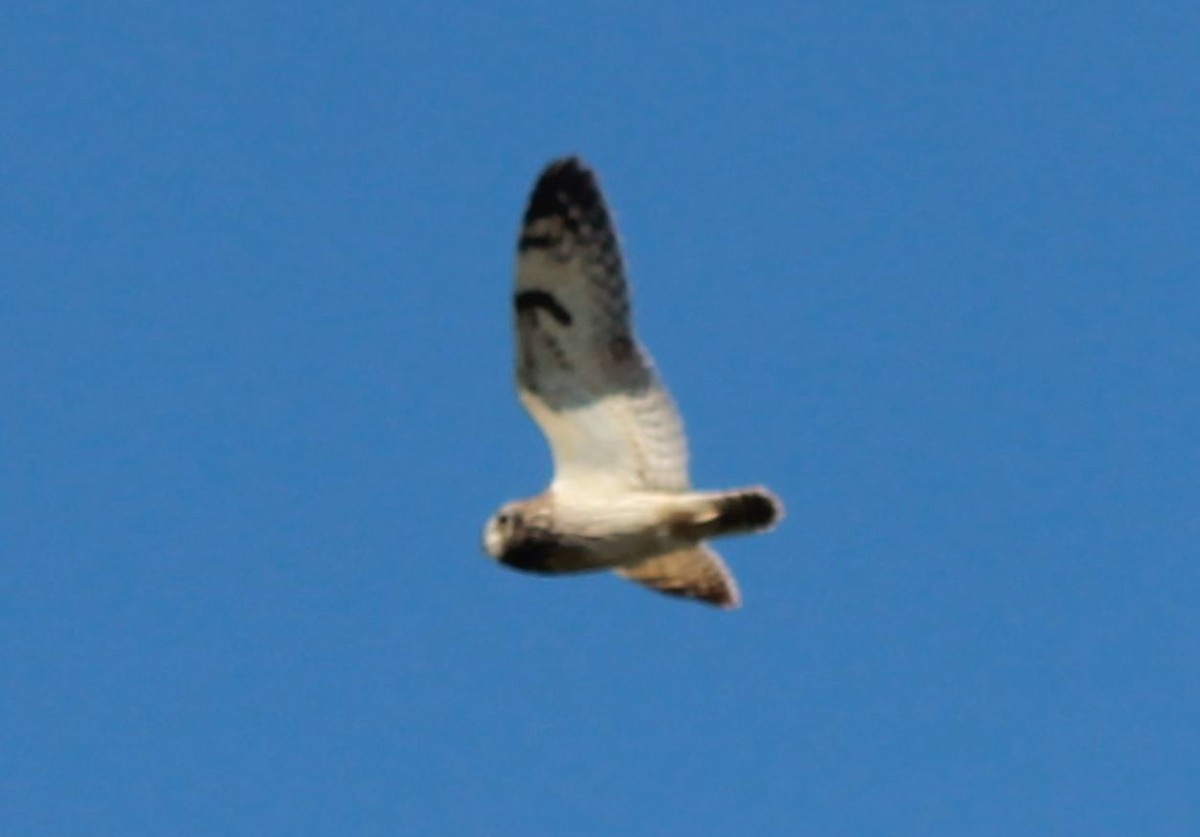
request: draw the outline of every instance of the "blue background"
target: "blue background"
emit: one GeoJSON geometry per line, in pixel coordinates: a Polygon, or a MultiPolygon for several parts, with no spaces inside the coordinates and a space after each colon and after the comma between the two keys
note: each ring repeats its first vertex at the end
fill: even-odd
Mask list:
{"type": "Polygon", "coordinates": [[[0,716],[0,826],[10,835],[1200,834],[1200,543],[1199,6],[1187,3],[880,3],[831,8],[780,3],[90,4],[59,2],[8,9],[0,33],[0,527],[3,712],[0,716]],[[696,482],[706,488],[765,482],[787,501],[790,517],[775,534],[725,543],[747,603],[732,615],[651,595],[613,577],[547,580],[508,572],[480,554],[481,524],[501,501],[538,492],[549,476],[548,452],[513,396],[509,299],[516,226],[532,181],[547,160],[572,151],[595,165],[618,216],[631,267],[638,325],[688,419],[696,482]]]}

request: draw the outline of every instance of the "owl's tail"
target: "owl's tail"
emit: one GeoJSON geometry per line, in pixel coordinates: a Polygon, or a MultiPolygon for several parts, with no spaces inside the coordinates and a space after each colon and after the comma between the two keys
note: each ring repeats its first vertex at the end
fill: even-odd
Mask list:
{"type": "Polygon", "coordinates": [[[704,539],[769,530],[777,525],[784,516],[783,504],[773,493],[761,486],[699,495],[699,507],[690,522],[694,536],[704,539]]]}

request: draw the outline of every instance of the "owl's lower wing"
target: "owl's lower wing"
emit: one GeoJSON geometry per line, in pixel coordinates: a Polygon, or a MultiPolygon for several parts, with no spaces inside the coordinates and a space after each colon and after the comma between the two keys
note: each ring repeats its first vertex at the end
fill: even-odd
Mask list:
{"type": "Polygon", "coordinates": [[[701,601],[727,609],[735,609],[741,605],[740,595],[735,579],[717,553],[704,544],[644,560],[638,563],[618,568],[616,572],[627,578],[664,594],[701,601]]]}
{"type": "Polygon", "coordinates": [[[552,163],[540,177],[531,196],[518,245],[515,305],[518,386],[521,400],[545,434],[554,456],[556,484],[579,483],[590,487],[681,489],[688,487],[686,438],[678,411],[633,332],[626,279],[615,228],[593,173],[574,157],[552,163]]]}

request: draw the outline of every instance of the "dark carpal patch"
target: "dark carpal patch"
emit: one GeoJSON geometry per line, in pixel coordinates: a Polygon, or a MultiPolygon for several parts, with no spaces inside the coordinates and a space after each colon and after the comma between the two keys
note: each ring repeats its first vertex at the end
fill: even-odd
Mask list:
{"type": "Polygon", "coordinates": [[[518,241],[518,252],[522,253],[531,249],[548,249],[557,245],[561,239],[559,236],[543,234],[522,234],[518,241]]]}
{"type": "Polygon", "coordinates": [[[527,290],[517,293],[514,299],[515,310],[519,314],[543,309],[562,326],[570,326],[573,318],[552,293],[540,290],[527,290]]]}

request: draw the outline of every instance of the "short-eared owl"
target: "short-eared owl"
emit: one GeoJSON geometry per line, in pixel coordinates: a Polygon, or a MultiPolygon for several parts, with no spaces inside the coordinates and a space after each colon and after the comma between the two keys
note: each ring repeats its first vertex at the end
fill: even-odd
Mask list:
{"type": "Polygon", "coordinates": [[[693,491],[688,476],[686,438],[678,411],[633,332],[626,280],[615,228],[593,173],[576,157],[549,164],[536,183],[527,208],[517,248],[515,310],[517,379],[520,399],[545,434],[553,453],[554,477],[549,489],[536,497],[506,504],[486,523],[483,546],[490,556],[511,567],[530,572],[554,574],[609,569],[660,592],[733,608],[741,602],[736,583],[719,556],[705,543],[710,538],[769,529],[782,518],[782,506],[773,494],[761,487],[714,492],[693,491]]]}

